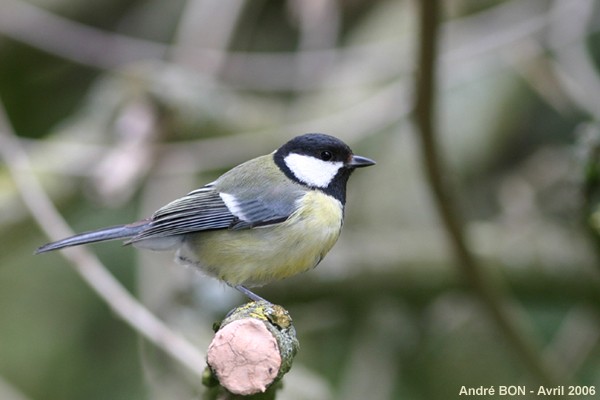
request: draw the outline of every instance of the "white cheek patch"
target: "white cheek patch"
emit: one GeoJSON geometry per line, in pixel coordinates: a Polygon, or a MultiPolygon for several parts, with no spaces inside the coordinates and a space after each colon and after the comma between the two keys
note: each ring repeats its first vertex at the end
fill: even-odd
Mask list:
{"type": "Polygon", "coordinates": [[[219,195],[231,213],[239,219],[244,221],[248,221],[247,217],[239,205],[237,199],[233,195],[225,193],[219,193],[219,195]]]}
{"type": "Polygon", "coordinates": [[[307,185],[322,188],[326,188],[343,166],[343,162],[338,162],[324,161],[310,156],[291,153],[283,159],[285,163],[295,176],[299,180],[307,185]]]}

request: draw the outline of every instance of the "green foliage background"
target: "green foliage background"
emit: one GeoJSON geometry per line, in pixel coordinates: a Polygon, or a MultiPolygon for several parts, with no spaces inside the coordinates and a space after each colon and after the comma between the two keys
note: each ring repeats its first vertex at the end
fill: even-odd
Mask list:
{"type": "MultiPolygon", "coordinates": [[[[424,176],[417,132],[410,118],[414,104],[419,40],[417,26],[419,1],[359,0],[218,1],[214,0],[157,1],[0,0],[0,99],[11,126],[0,127],[4,135],[13,129],[34,166],[21,174],[35,174],[73,228],[80,231],[141,219],[165,203],[205,183],[241,161],[272,151],[292,136],[315,130],[344,138],[357,153],[379,161],[376,167],[357,172],[350,182],[345,227],[339,242],[315,271],[258,289],[259,294],[289,309],[302,347],[278,399],[458,399],[461,386],[524,385],[533,390],[541,383],[495,324],[460,272],[424,176]]],[[[537,361],[552,370],[560,383],[600,387],[599,149],[600,143],[599,5],[591,1],[487,1],[443,0],[440,34],[437,104],[440,148],[448,165],[440,172],[457,197],[469,248],[502,296],[502,304],[517,323],[518,334],[536,350],[537,361]]],[[[82,281],[59,254],[33,256],[34,249],[46,240],[29,214],[6,165],[0,163],[0,399],[201,399],[204,390],[196,377],[130,328],[82,281]]],[[[154,313],[203,351],[209,344],[212,323],[243,300],[233,290],[173,264],[170,255],[144,253],[112,242],[92,247],[109,270],[154,313]]]]}

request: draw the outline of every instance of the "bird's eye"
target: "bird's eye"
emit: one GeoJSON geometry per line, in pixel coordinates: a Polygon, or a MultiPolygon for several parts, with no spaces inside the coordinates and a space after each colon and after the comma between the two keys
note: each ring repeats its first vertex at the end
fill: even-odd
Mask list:
{"type": "Polygon", "coordinates": [[[320,155],[322,160],[327,161],[331,160],[333,156],[331,152],[329,151],[322,151],[320,155]]]}

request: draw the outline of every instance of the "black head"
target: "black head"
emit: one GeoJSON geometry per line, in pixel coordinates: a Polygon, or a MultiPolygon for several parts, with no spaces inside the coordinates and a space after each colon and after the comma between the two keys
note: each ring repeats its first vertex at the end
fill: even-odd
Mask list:
{"type": "Polygon", "coordinates": [[[348,145],[333,136],[316,133],[312,133],[296,137],[283,145],[275,152],[274,157],[275,162],[284,173],[291,179],[303,185],[320,190],[333,196],[345,204],[346,184],[350,175],[356,168],[374,165],[375,162],[367,158],[354,155],[348,145]]]}

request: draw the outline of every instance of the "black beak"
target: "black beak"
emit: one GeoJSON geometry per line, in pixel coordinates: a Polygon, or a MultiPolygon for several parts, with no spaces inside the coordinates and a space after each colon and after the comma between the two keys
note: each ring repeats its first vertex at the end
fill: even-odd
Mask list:
{"type": "Polygon", "coordinates": [[[374,165],[377,163],[376,162],[368,158],[356,155],[352,155],[350,159],[346,164],[347,167],[354,168],[360,168],[374,165]]]}

